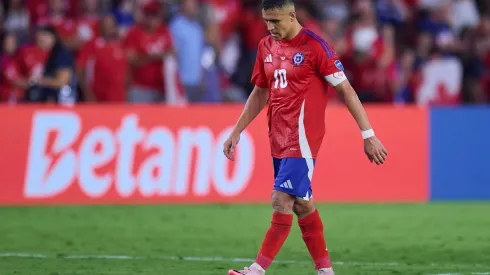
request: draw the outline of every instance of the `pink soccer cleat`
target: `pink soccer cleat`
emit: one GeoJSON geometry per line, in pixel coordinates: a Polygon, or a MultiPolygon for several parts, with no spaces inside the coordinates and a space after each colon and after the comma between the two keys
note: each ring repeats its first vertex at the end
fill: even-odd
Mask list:
{"type": "Polygon", "coordinates": [[[325,268],[318,270],[318,275],[335,275],[333,269],[334,268],[325,268]]]}
{"type": "Polygon", "coordinates": [[[239,270],[241,271],[235,270],[229,270],[228,275],[264,275],[265,273],[266,272],[258,268],[253,264],[253,265],[249,267],[245,267],[244,270],[239,270]]]}

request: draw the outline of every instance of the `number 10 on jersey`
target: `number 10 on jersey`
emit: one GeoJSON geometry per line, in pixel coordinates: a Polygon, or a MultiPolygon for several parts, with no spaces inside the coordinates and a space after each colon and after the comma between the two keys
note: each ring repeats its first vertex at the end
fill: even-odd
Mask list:
{"type": "Polygon", "coordinates": [[[279,85],[280,87],[281,88],[286,88],[288,84],[287,79],[287,73],[286,69],[277,69],[279,70],[275,70],[274,74],[275,80],[275,84],[274,88],[278,88],[279,85]]]}

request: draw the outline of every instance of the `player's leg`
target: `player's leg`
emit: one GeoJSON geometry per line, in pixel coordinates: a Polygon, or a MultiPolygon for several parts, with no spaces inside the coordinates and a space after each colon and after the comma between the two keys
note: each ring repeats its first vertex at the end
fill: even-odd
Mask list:
{"type": "Polygon", "coordinates": [[[294,213],[298,216],[298,224],[301,230],[303,239],[315,264],[315,269],[318,270],[318,274],[327,275],[334,275],[331,262],[324,235],[324,228],[322,220],[317,209],[316,209],[312,198],[306,200],[303,198],[297,198],[293,208],[294,213]]]}
{"type": "Polygon", "coordinates": [[[230,270],[228,274],[231,275],[245,274],[252,275],[260,275],[264,274],[271,264],[283,245],[289,234],[292,226],[293,216],[292,211],[295,200],[293,196],[277,190],[274,190],[272,194],[272,205],[274,210],[272,217],[271,224],[265,235],[259,252],[254,263],[250,267],[240,271],[234,270],[230,270]]]}
{"type": "Polygon", "coordinates": [[[311,186],[311,181],[313,174],[315,163],[315,159],[304,159],[296,165],[303,167],[296,170],[302,172],[296,180],[299,184],[300,187],[298,191],[293,209],[298,218],[298,224],[301,230],[303,239],[315,264],[315,269],[318,269],[318,274],[327,275],[334,275],[324,236],[324,228],[323,223],[318,211],[315,207],[313,199],[313,194],[311,186]]]}
{"type": "Polygon", "coordinates": [[[271,224],[264,237],[260,250],[254,263],[250,266],[240,271],[234,270],[230,270],[228,274],[233,275],[245,274],[250,275],[261,275],[265,273],[280,250],[288,236],[292,227],[293,215],[293,206],[295,202],[295,196],[289,193],[293,192],[293,189],[277,190],[276,186],[280,186],[277,180],[279,178],[281,183],[282,181],[281,177],[287,176],[289,167],[285,166],[285,159],[274,159],[274,167],[276,180],[275,187],[272,193],[272,206],[274,211],[272,215],[271,224]]]}

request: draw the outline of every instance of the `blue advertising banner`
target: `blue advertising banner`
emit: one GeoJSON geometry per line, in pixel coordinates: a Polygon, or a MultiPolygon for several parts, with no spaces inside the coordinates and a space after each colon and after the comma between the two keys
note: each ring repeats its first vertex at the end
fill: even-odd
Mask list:
{"type": "Polygon", "coordinates": [[[467,107],[447,108],[432,108],[430,112],[430,168],[431,200],[490,200],[490,107],[467,107]]]}

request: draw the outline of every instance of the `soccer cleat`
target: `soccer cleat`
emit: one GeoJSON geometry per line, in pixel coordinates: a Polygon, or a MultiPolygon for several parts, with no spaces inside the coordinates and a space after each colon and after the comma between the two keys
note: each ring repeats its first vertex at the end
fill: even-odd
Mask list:
{"type": "Polygon", "coordinates": [[[323,268],[319,270],[318,271],[318,275],[335,275],[333,269],[334,268],[323,268]]]}
{"type": "Polygon", "coordinates": [[[263,272],[258,269],[252,266],[250,267],[245,267],[244,270],[239,270],[241,271],[235,270],[229,270],[228,275],[263,275],[266,273],[264,272],[263,272]]]}

